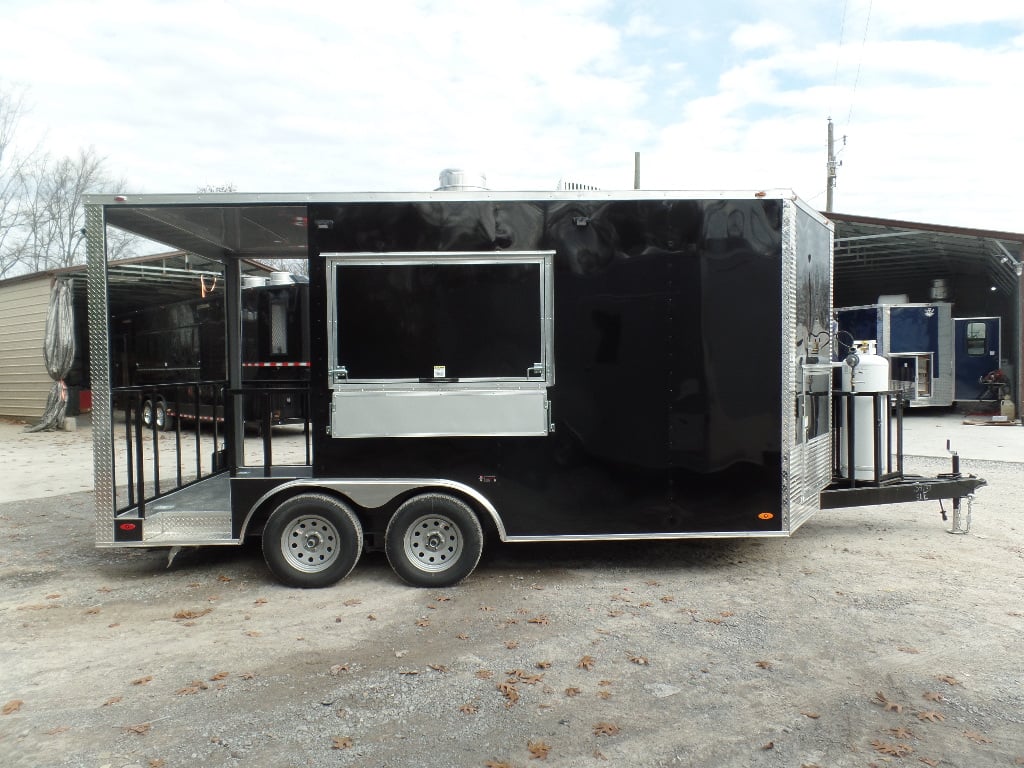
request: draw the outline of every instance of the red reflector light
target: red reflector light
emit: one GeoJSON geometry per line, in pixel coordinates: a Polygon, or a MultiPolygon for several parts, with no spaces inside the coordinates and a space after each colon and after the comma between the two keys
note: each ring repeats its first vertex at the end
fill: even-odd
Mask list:
{"type": "Polygon", "coordinates": [[[134,523],[121,523],[119,526],[120,530],[129,531],[134,531],[138,526],[134,523]]]}

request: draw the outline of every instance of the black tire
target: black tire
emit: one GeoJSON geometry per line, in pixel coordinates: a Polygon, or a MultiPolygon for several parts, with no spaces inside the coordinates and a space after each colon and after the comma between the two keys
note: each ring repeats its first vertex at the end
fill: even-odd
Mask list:
{"type": "Polygon", "coordinates": [[[173,426],[173,417],[167,415],[166,402],[161,398],[154,402],[152,413],[152,420],[155,427],[158,431],[165,431],[173,426]]]}
{"type": "Polygon", "coordinates": [[[153,402],[147,398],[143,403],[141,409],[141,418],[143,426],[147,428],[152,428],[154,420],[153,417],[154,409],[153,402]]]}
{"type": "Polygon", "coordinates": [[[483,532],[479,519],[468,505],[456,497],[440,493],[426,493],[407,500],[396,511],[389,521],[385,536],[385,549],[389,563],[398,576],[413,586],[435,588],[452,586],[468,577],[478,564],[483,548],[483,532]]]}
{"type": "Polygon", "coordinates": [[[287,499],[272,512],[263,530],[262,543],[264,558],[269,568],[278,580],[287,585],[303,588],[319,588],[332,585],[347,576],[357,563],[363,548],[363,532],[359,520],[348,506],[334,497],[318,493],[307,493],[287,499]]]}

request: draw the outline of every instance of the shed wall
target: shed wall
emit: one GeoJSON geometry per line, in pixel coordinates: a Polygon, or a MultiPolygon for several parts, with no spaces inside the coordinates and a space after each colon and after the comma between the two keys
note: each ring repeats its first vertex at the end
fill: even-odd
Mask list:
{"type": "Polygon", "coordinates": [[[52,278],[47,275],[0,286],[0,415],[35,419],[41,417],[52,382],[46,370],[43,357],[43,345],[52,278]]]}

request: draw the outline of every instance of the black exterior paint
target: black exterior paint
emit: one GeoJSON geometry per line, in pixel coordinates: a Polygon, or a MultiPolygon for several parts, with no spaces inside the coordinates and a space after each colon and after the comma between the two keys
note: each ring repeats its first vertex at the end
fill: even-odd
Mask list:
{"type": "MultiPolygon", "coordinates": [[[[318,204],[310,207],[311,347],[315,477],[436,477],[458,481],[478,489],[497,507],[509,536],[767,531],[780,530],[781,378],[781,203],[776,200],[690,200],[434,202],[318,204]],[[555,250],[554,284],[556,385],[549,389],[555,428],[551,436],[531,438],[453,438],[331,439],[322,427],[330,422],[326,326],[326,269],[320,253],[368,252],[495,251],[555,250]]],[[[372,337],[375,317],[357,319],[372,337]]]]}

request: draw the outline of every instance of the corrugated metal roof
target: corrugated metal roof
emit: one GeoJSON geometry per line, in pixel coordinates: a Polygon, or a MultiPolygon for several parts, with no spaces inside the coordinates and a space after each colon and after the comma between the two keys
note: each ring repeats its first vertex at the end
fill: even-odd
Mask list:
{"type": "Polygon", "coordinates": [[[828,212],[827,217],[835,223],[835,283],[852,289],[861,285],[895,285],[917,279],[925,272],[930,278],[943,278],[951,281],[966,275],[983,275],[1002,292],[1013,295],[1017,292],[1024,248],[1024,234],[903,221],[828,212]]]}

